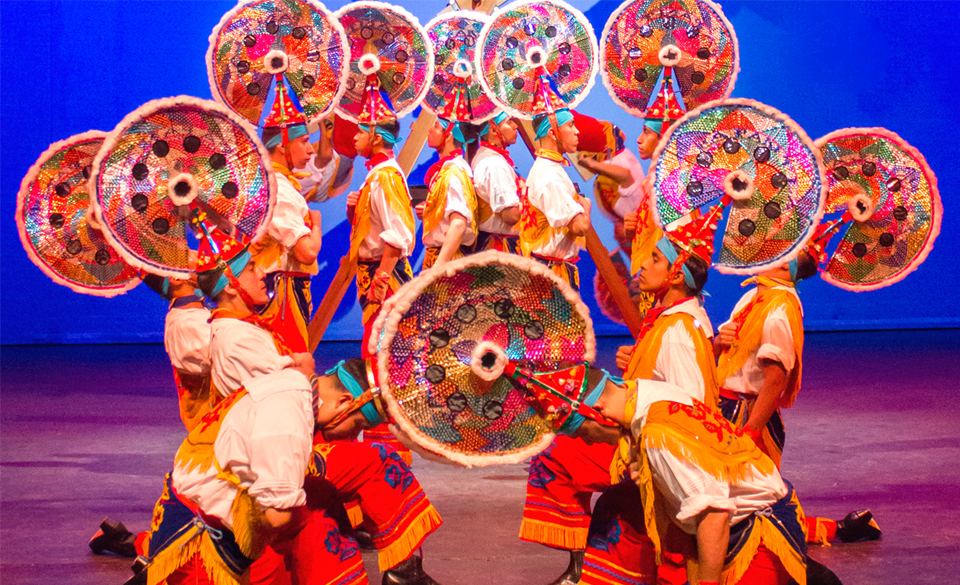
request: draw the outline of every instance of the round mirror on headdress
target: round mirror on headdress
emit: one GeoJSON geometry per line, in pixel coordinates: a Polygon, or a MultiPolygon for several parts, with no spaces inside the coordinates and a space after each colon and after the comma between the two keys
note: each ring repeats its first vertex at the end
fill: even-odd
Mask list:
{"type": "Polygon", "coordinates": [[[397,118],[401,118],[415,109],[424,98],[434,78],[434,65],[427,34],[416,18],[400,7],[378,2],[355,2],[345,6],[335,13],[347,36],[349,51],[346,90],[340,101],[340,112],[355,122],[361,117],[369,76],[376,75],[379,90],[389,98],[389,106],[397,118]]]}
{"type": "Polygon", "coordinates": [[[202,219],[247,242],[257,240],[265,231],[272,213],[276,190],[276,180],[271,167],[269,155],[260,142],[254,127],[220,103],[185,96],[150,101],[127,116],[107,137],[92,167],[91,186],[96,188],[96,199],[105,234],[110,242],[131,265],[162,276],[182,278],[190,274],[189,253],[195,220],[202,219]]]}
{"type": "Polygon", "coordinates": [[[842,214],[840,218],[822,224],[810,248],[819,264],[825,260],[828,242],[834,234],[841,233],[821,273],[824,280],[844,289],[855,291],[875,290],[900,281],[926,259],[940,230],[943,211],[935,176],[922,154],[895,133],[882,128],[847,128],[830,133],[816,141],[826,166],[829,188],[825,212],[829,215],[842,214]]]}
{"type": "Polygon", "coordinates": [[[561,0],[524,0],[510,4],[497,12],[483,28],[478,42],[477,67],[484,90],[503,109],[512,116],[529,120],[539,113],[537,106],[544,91],[554,94],[569,108],[574,108],[587,96],[593,84],[599,66],[597,43],[592,27],[584,15],[561,0]],[[550,88],[540,88],[546,82],[550,88]]]}
{"type": "Polygon", "coordinates": [[[480,13],[471,11],[453,11],[438,16],[425,25],[434,56],[434,76],[423,102],[424,107],[436,114],[442,114],[448,104],[456,98],[455,94],[462,86],[466,91],[469,105],[468,120],[460,120],[479,124],[497,115],[497,107],[480,85],[476,68],[475,54],[480,33],[485,23],[489,21],[489,17],[480,13]]]}
{"type": "Polygon", "coordinates": [[[259,125],[274,80],[280,83],[286,82],[292,90],[307,121],[313,123],[331,113],[345,90],[347,51],[346,38],[338,20],[321,4],[313,0],[244,0],[225,15],[212,32],[207,57],[207,66],[212,95],[254,125],[259,125]]]}
{"type": "Polygon", "coordinates": [[[91,203],[90,186],[91,166],[107,135],[100,131],[89,131],[52,144],[36,161],[22,181],[17,200],[16,220],[21,241],[30,259],[52,280],[77,292],[99,296],[110,297],[125,293],[140,282],[137,270],[126,263],[107,241],[101,231],[91,203]]]}
{"type": "MultiPolygon", "coordinates": [[[[663,227],[715,203],[702,217],[704,224],[716,229],[723,225],[722,249],[712,264],[724,273],[753,274],[792,260],[808,242],[821,216],[826,196],[826,181],[820,151],[797,124],[775,109],[752,100],[730,99],[709,103],[688,113],[670,128],[656,150],[648,179],[652,184],[652,209],[655,221],[663,227]],[[722,213],[728,206],[725,222],[722,213]]],[[[705,242],[713,250],[712,231],[705,242]]]]}
{"type": "Polygon", "coordinates": [[[456,260],[440,269],[427,271],[406,285],[389,305],[389,314],[381,320],[383,330],[373,338],[378,350],[378,378],[389,412],[405,435],[427,451],[468,466],[518,462],[544,449],[553,439],[553,427],[504,374],[514,368],[542,371],[594,360],[595,340],[588,310],[573,290],[543,265],[523,257],[490,251],[456,260]]]}
{"type": "Polygon", "coordinates": [[[684,109],[689,111],[708,102],[729,97],[733,89],[739,67],[738,42],[732,27],[717,4],[708,0],[628,0],[612,13],[604,29],[601,42],[602,79],[612,99],[622,108],[637,117],[645,118],[657,85],[673,94],[673,78],[677,82],[684,109]]]}

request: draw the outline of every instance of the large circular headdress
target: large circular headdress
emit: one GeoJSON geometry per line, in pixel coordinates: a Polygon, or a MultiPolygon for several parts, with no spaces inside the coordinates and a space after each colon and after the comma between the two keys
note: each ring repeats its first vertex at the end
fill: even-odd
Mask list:
{"type": "Polygon", "coordinates": [[[584,15],[561,0],[520,0],[498,11],[484,27],[480,35],[477,67],[484,90],[510,115],[526,119],[534,118],[534,97],[537,91],[538,78],[545,72],[547,79],[559,97],[571,108],[576,107],[587,95],[592,87],[599,66],[597,42],[592,27],[584,15]]]}
{"type": "Polygon", "coordinates": [[[895,133],[882,128],[848,128],[833,132],[817,140],[826,167],[829,184],[826,213],[844,213],[844,217],[825,228],[829,233],[838,230],[844,232],[821,274],[825,280],[847,290],[861,291],[878,289],[900,281],[926,259],[940,230],[943,211],[935,176],[922,154],[895,133]]]}
{"type": "Polygon", "coordinates": [[[728,99],[710,103],[688,113],[673,125],[658,145],[648,179],[652,184],[651,204],[656,223],[665,226],[712,202],[730,206],[720,253],[713,265],[725,273],[749,274],[756,273],[793,259],[805,246],[821,217],[826,195],[826,179],[819,150],[796,123],[775,109],[752,100],[728,99]]]}
{"type": "Polygon", "coordinates": [[[314,0],[244,0],[226,14],[211,34],[207,60],[208,75],[213,96],[255,125],[259,124],[274,79],[286,81],[296,96],[308,124],[328,115],[337,104],[345,89],[347,50],[346,38],[340,24],[324,6],[314,0]]]}
{"type": "Polygon", "coordinates": [[[603,82],[614,101],[631,114],[643,118],[658,83],[662,80],[665,67],[670,67],[679,85],[685,109],[689,111],[708,102],[730,97],[739,69],[738,42],[732,27],[718,5],[708,0],[628,0],[612,13],[604,29],[601,42],[603,82]]]}
{"type": "Polygon", "coordinates": [[[340,111],[355,122],[362,112],[364,93],[368,76],[375,74],[379,81],[379,89],[389,97],[393,111],[398,118],[405,116],[420,104],[434,78],[434,65],[427,34],[415,17],[400,7],[378,2],[354,2],[343,7],[335,13],[347,35],[349,51],[349,66],[345,92],[340,101],[340,111]]]}
{"type": "Polygon", "coordinates": [[[551,424],[537,413],[503,373],[509,363],[536,371],[555,369],[559,363],[593,361],[596,344],[589,313],[575,292],[547,268],[527,258],[490,251],[462,258],[437,269],[426,271],[398,293],[383,323],[378,345],[378,377],[388,409],[402,431],[417,445],[457,463],[473,466],[518,462],[544,449],[553,438],[551,424]]]}
{"type": "Polygon", "coordinates": [[[140,283],[137,270],[125,263],[96,227],[96,219],[93,215],[89,185],[91,165],[107,134],[100,131],[89,131],[52,144],[32,166],[22,181],[17,201],[16,219],[21,241],[30,259],[52,280],[77,292],[98,296],[111,297],[124,293],[140,283]]]}
{"type": "Polygon", "coordinates": [[[218,102],[181,96],[148,102],[127,116],[108,136],[93,163],[91,185],[96,187],[96,200],[106,236],[125,260],[134,266],[159,275],[182,278],[191,273],[188,260],[192,219],[196,212],[202,212],[208,220],[229,230],[236,229],[238,239],[256,240],[264,233],[272,213],[276,190],[276,180],[270,165],[269,155],[258,139],[255,128],[218,102]]]}
{"type": "Polygon", "coordinates": [[[434,113],[440,113],[449,100],[453,99],[453,94],[458,84],[466,84],[470,102],[470,112],[474,123],[485,122],[497,114],[497,107],[480,85],[475,56],[479,36],[484,24],[490,20],[489,16],[473,11],[453,11],[436,17],[425,26],[432,47],[434,58],[434,75],[422,105],[434,113]]]}

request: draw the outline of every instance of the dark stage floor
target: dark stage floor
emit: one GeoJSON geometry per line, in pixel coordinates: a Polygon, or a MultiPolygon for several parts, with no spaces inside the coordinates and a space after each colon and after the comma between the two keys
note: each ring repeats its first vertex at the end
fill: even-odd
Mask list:
{"type": "MultiPolygon", "coordinates": [[[[813,549],[813,556],[834,569],[847,585],[956,583],[960,574],[960,415],[960,330],[815,334],[808,335],[802,392],[796,406],[785,414],[788,436],[783,472],[794,483],[808,514],[839,518],[852,509],[871,506],[885,534],[881,541],[813,549]]],[[[129,560],[91,555],[85,544],[105,515],[120,519],[132,530],[145,530],[163,476],[184,433],[178,417],[170,370],[162,346],[3,347],[0,409],[0,580],[4,584],[120,585],[128,576],[129,560]]],[[[425,543],[426,567],[443,585],[488,583],[541,585],[549,582],[566,564],[565,554],[517,540],[526,474],[522,466],[464,470],[417,459],[413,467],[446,524],[425,543]]],[[[321,368],[357,350],[358,344],[324,344],[318,353],[321,368]]],[[[610,365],[618,339],[603,339],[601,364],[610,365]]],[[[374,555],[365,554],[371,582],[380,583],[374,555]]]]}

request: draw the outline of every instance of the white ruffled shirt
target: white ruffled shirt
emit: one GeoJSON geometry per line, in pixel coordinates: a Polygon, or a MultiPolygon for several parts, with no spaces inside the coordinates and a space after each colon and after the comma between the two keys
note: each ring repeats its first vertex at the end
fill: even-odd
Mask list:
{"type": "Polygon", "coordinates": [[[304,199],[320,203],[324,202],[341,194],[343,190],[331,189],[342,161],[340,154],[334,151],[331,160],[323,167],[317,167],[316,162],[316,154],[311,155],[305,167],[301,169],[294,169],[298,173],[305,173],[310,175],[297,180],[301,185],[300,193],[304,199]]]}
{"type": "Polygon", "coordinates": [[[578,256],[580,249],[575,237],[568,234],[566,227],[576,216],[584,212],[584,207],[578,202],[576,188],[561,164],[543,157],[537,157],[532,166],[526,182],[528,202],[543,213],[550,227],[556,230],[546,243],[532,250],[533,253],[550,258],[556,258],[574,261],[578,256]]]}
{"type": "MultiPolygon", "coordinates": [[[[276,202],[273,215],[267,229],[267,235],[280,244],[285,248],[277,262],[263,268],[267,274],[278,271],[289,272],[312,272],[297,261],[291,250],[301,238],[310,234],[312,230],[305,224],[305,218],[309,213],[309,208],[303,196],[293,185],[288,178],[280,173],[276,173],[277,187],[276,202]]],[[[313,273],[317,269],[315,263],[311,265],[313,273]]]]}
{"type": "Polygon", "coordinates": [[[382,258],[384,251],[384,242],[400,250],[403,257],[409,257],[413,252],[415,239],[415,235],[397,215],[391,209],[379,181],[369,178],[374,176],[374,171],[386,167],[394,167],[404,178],[404,185],[408,188],[405,176],[394,158],[391,158],[374,166],[371,170],[367,180],[371,181],[369,198],[370,202],[370,230],[359,246],[359,257],[364,260],[376,260],[382,258]]]}
{"type": "Polygon", "coordinates": [[[515,225],[508,225],[497,215],[509,207],[521,205],[517,189],[517,176],[512,166],[501,154],[490,148],[481,147],[473,159],[472,164],[474,180],[477,196],[487,202],[493,212],[492,216],[483,223],[478,224],[478,230],[489,233],[516,236],[520,233],[515,225]]]}
{"type": "MultiPolygon", "coordinates": [[[[765,381],[765,374],[759,360],[764,359],[779,362],[784,368],[788,377],[796,365],[797,357],[794,347],[794,335],[786,311],[783,307],[778,307],[768,314],[764,323],[760,346],[752,349],[749,358],[742,368],[730,375],[724,383],[724,387],[738,394],[758,395],[765,381]]],[[[753,288],[742,296],[734,308],[730,318],[747,305],[757,295],[757,289],[753,288]]],[[[786,290],[797,297],[795,288],[778,285],[774,288],[786,290]]]]}
{"type": "Polygon", "coordinates": [[[210,311],[202,307],[192,308],[175,308],[168,311],[165,319],[164,346],[173,367],[178,371],[197,376],[207,376],[211,370],[210,348],[211,334],[210,311]]]}
{"type": "MultiPolygon", "coordinates": [[[[750,515],[771,505],[786,495],[788,491],[779,473],[763,474],[756,471],[748,478],[735,485],[719,480],[687,461],[679,459],[665,449],[649,448],[646,451],[655,486],[663,498],[667,512],[681,529],[688,534],[697,534],[697,516],[706,509],[713,508],[730,512],[732,526],[750,515]]],[[[691,405],[692,401],[686,392],[671,384],[645,380],[637,380],[637,409],[630,430],[638,442],[650,406],[657,401],[670,401],[691,405]]]]}
{"type": "MultiPolygon", "coordinates": [[[[428,233],[423,233],[423,242],[426,247],[441,247],[443,243],[451,222],[451,215],[455,213],[460,215],[467,221],[467,228],[462,235],[460,245],[469,246],[476,242],[476,234],[469,228],[474,211],[470,209],[465,197],[466,186],[457,179],[449,181],[446,199],[446,207],[442,218],[438,226],[428,233]]],[[[445,161],[440,170],[453,166],[458,166],[472,179],[472,170],[462,155],[445,161]]]]}
{"type": "Polygon", "coordinates": [[[598,206],[605,217],[612,222],[622,219],[626,214],[637,211],[642,201],[642,184],[646,176],[640,163],[631,150],[625,148],[606,162],[627,169],[633,178],[632,184],[618,187],[619,196],[613,207],[613,215],[602,206],[598,206]]]}
{"type": "Polygon", "coordinates": [[[293,365],[295,361],[289,356],[281,356],[277,350],[271,334],[257,325],[232,318],[219,318],[211,322],[211,333],[210,348],[212,380],[217,389],[223,396],[227,396],[241,387],[246,387],[250,381],[265,374],[273,374],[293,365]]]}
{"type": "MultiPolygon", "coordinates": [[[[241,487],[245,487],[261,508],[288,509],[306,504],[306,495],[303,488],[305,473],[311,457],[314,422],[311,385],[302,373],[289,369],[261,376],[246,383],[247,394],[236,402],[225,416],[214,444],[214,453],[219,467],[239,477],[241,487]]],[[[179,495],[195,503],[204,513],[219,518],[228,529],[233,529],[231,508],[239,490],[228,482],[218,478],[216,465],[204,472],[194,469],[188,472],[178,466],[172,473],[173,486],[179,495]]]]}
{"type": "MultiPolygon", "coordinates": [[[[685,392],[688,397],[703,401],[705,397],[705,383],[697,361],[696,348],[693,339],[684,326],[678,323],[668,328],[663,335],[653,374],[653,380],[669,383],[685,392]]],[[[694,318],[695,324],[708,338],[712,338],[714,334],[710,320],[705,311],[696,298],[691,298],[663,312],[661,316],[683,313],[690,315],[694,318]]]]}

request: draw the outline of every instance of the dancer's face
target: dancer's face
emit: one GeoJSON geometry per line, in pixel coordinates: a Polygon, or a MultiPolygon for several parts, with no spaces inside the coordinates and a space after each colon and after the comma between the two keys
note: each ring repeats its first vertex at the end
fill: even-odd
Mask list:
{"type": "Polygon", "coordinates": [[[576,127],[573,120],[571,120],[559,127],[558,145],[563,153],[573,153],[577,151],[579,140],[579,131],[576,127]]]}
{"type": "Polygon", "coordinates": [[[265,281],[265,274],[261,268],[256,266],[251,260],[237,278],[237,282],[244,291],[256,305],[264,305],[269,302],[269,298],[265,281]]]}
{"type": "Polygon", "coordinates": [[[640,160],[647,160],[652,157],[659,141],[659,136],[651,129],[644,127],[642,132],[637,141],[640,160]]]}

